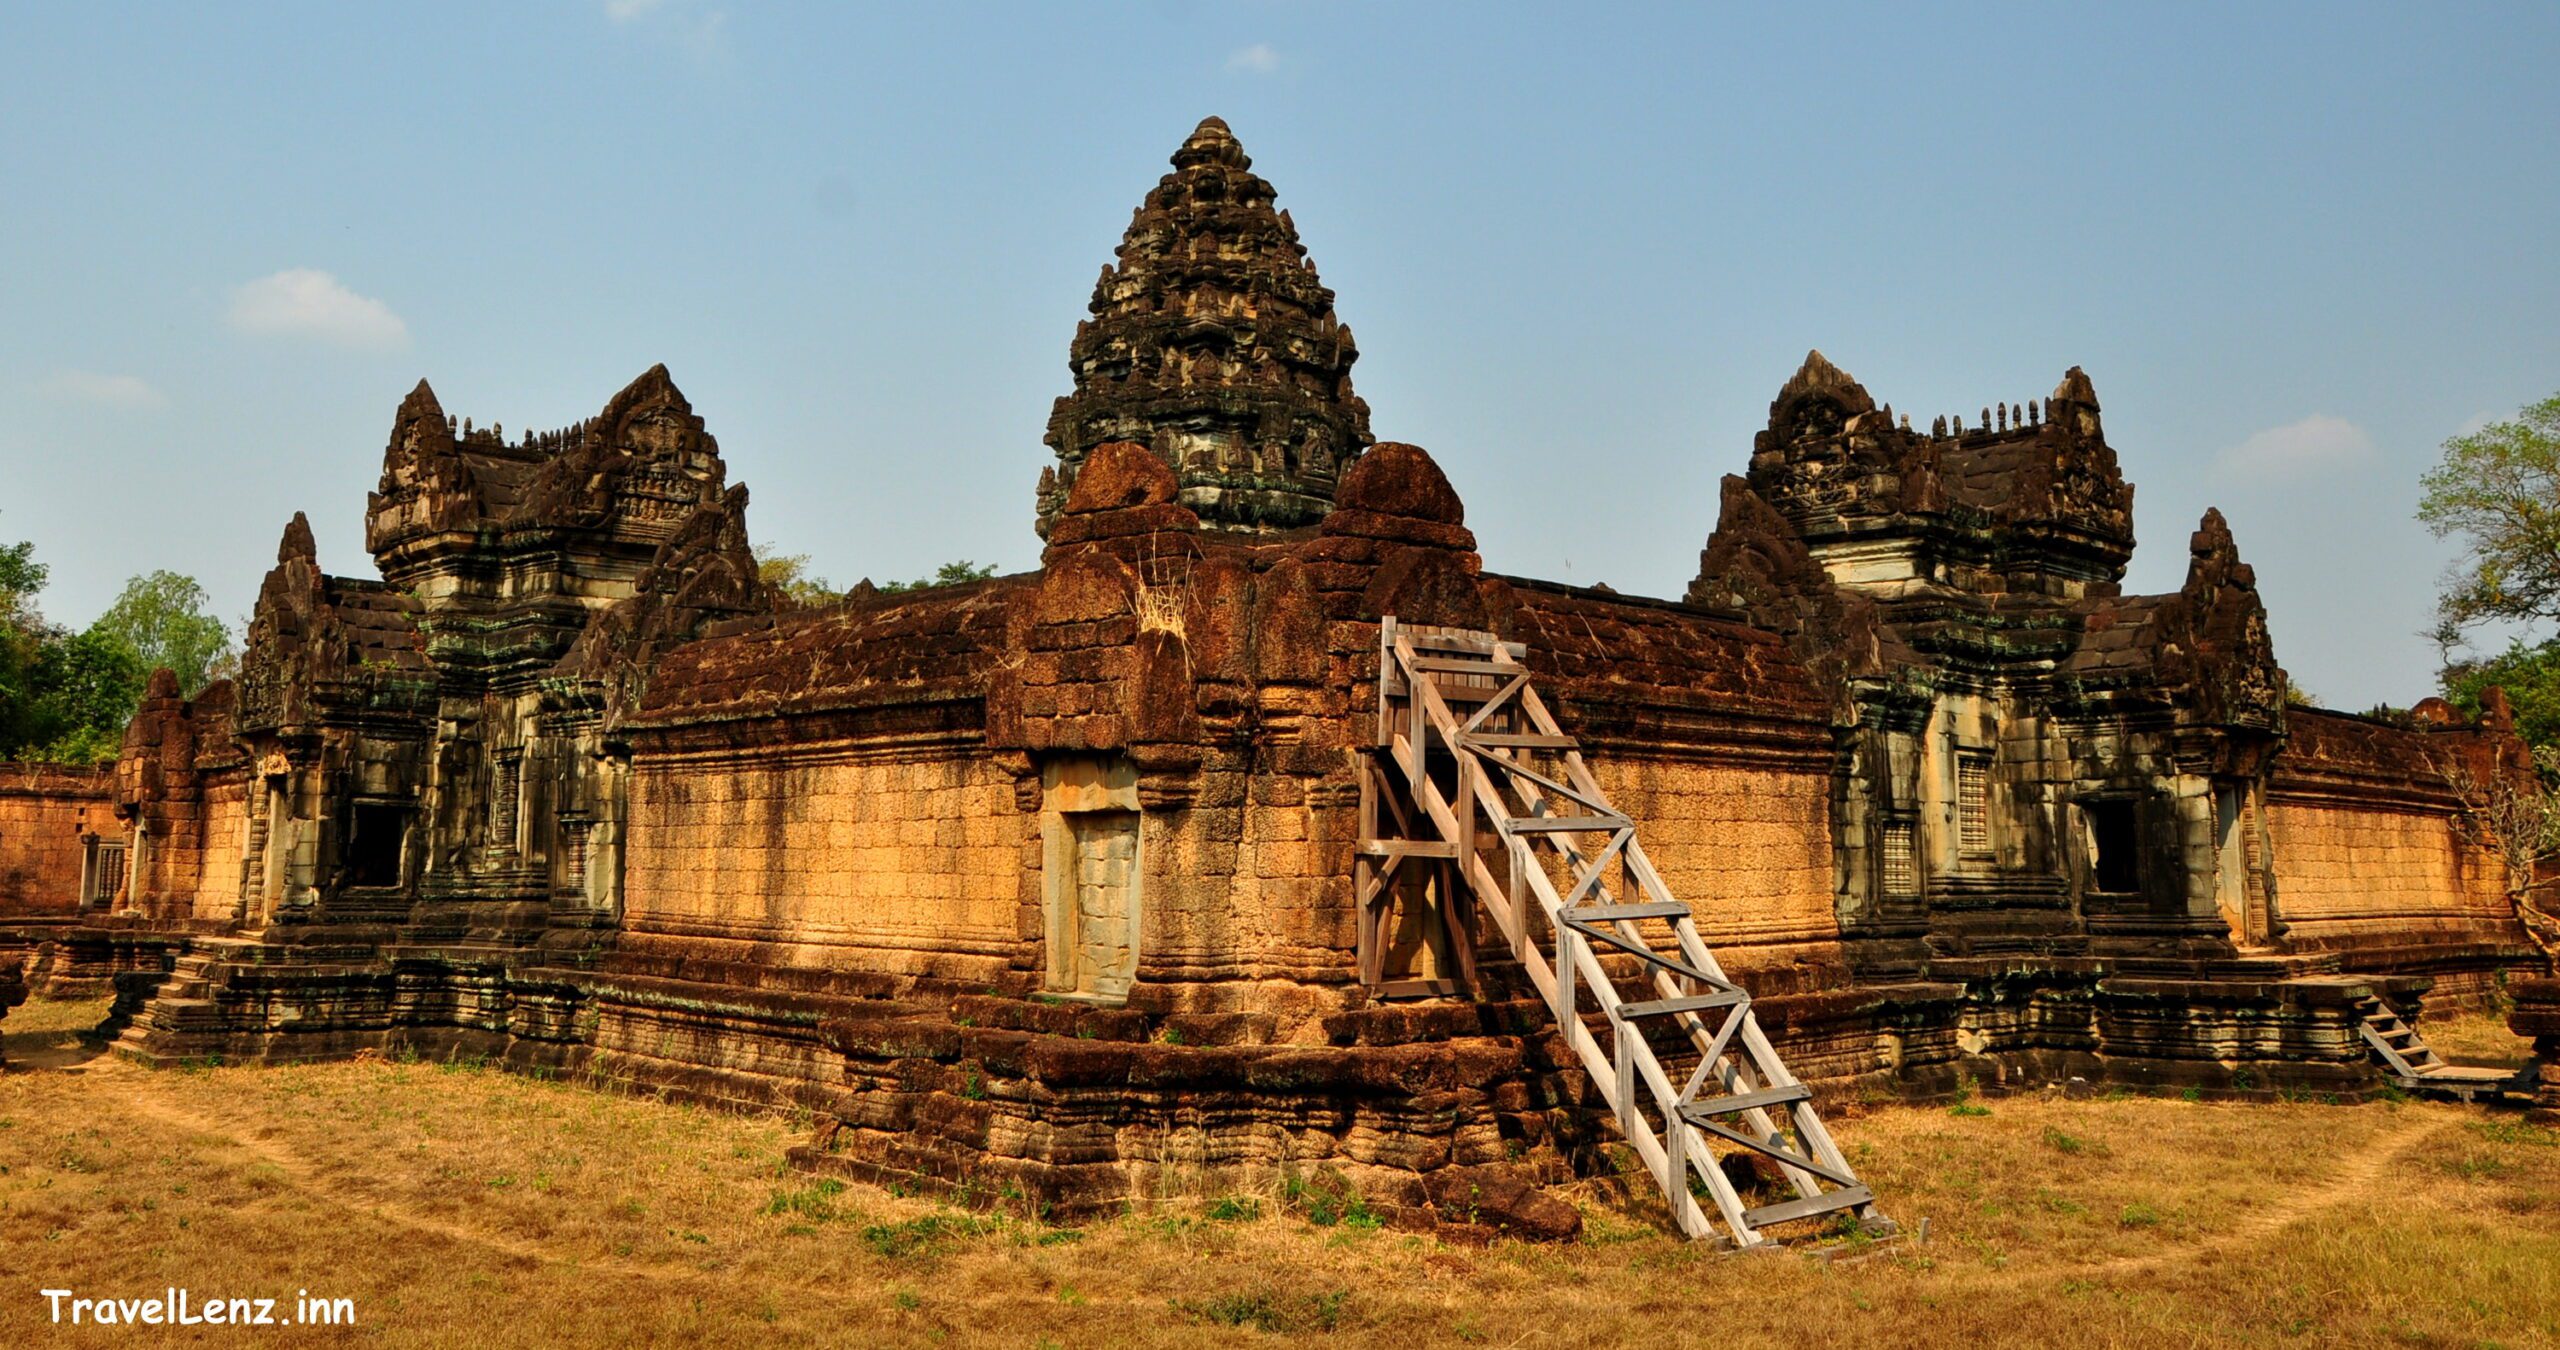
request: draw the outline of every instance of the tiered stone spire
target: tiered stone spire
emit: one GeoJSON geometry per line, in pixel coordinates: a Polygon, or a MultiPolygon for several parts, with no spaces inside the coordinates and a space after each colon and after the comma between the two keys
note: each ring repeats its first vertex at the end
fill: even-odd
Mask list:
{"type": "Polygon", "coordinates": [[[1044,538],[1085,458],[1099,445],[1122,440],[1142,444],[1176,470],[1181,502],[1210,527],[1265,532],[1312,524],[1328,512],[1343,469],[1371,443],[1366,405],[1353,393],[1348,373],[1357,355],[1351,332],[1333,314],[1333,293],[1322,285],[1287,213],[1273,210],[1274,194],[1220,118],[1205,119],[1171,158],[1174,166],[1139,206],[1118,250],[1119,265],[1105,268],[1069,354],[1075,391],[1056,402],[1045,439],[1060,461],[1043,473],[1038,494],[1039,529],[1044,538]]]}

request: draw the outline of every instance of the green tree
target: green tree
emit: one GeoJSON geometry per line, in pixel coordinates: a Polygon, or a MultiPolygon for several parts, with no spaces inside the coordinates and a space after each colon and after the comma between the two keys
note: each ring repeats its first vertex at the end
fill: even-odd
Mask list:
{"type": "Polygon", "coordinates": [[[889,593],[901,593],[986,580],[996,575],[993,565],[981,565],[965,559],[944,563],[931,576],[907,582],[895,582],[877,586],[878,590],[889,593]]]}
{"type": "Polygon", "coordinates": [[[2440,594],[2433,635],[2446,655],[2440,681],[2446,696],[2458,709],[2476,717],[2484,691],[2493,686],[2504,689],[2515,712],[2519,734],[2536,746],[2560,745],[2560,637],[2533,642],[2517,636],[2495,655],[2475,656],[2462,651],[2466,638],[2492,625],[2522,625],[2532,630],[2560,622],[2560,395],[2523,408],[2517,416],[2444,441],[2440,462],[2425,475],[2418,516],[2438,537],[2458,539],[2463,549],[2440,594]]]}
{"type": "Polygon", "coordinates": [[[22,541],[11,545],[0,545],[0,615],[13,620],[31,608],[34,595],[41,591],[46,583],[49,569],[33,559],[32,542],[22,541]]]}
{"type": "Polygon", "coordinates": [[[19,757],[67,762],[102,762],[115,759],[126,726],[141,699],[151,669],[122,641],[93,631],[76,634],[63,634],[43,646],[34,665],[30,705],[19,757]]]}
{"type": "Polygon", "coordinates": [[[777,553],[768,545],[759,545],[754,551],[761,581],[767,586],[779,591],[799,606],[815,606],[829,604],[841,598],[841,593],[826,580],[811,573],[809,554],[785,555],[777,553]]]}
{"type": "Polygon", "coordinates": [[[2490,687],[2502,688],[2509,700],[2520,736],[2534,746],[2560,746],[2560,638],[2537,645],[2513,640],[2505,651],[2486,658],[2449,660],[2442,675],[2445,697],[2467,716],[2478,716],[2483,693],[2490,687]]]}
{"type": "Polygon", "coordinates": [[[130,579],[117,599],[90,628],[87,635],[126,646],[146,671],[166,666],[176,673],[181,691],[190,695],[237,662],[230,633],[223,621],[212,614],[205,590],[192,578],[161,569],[130,579]]]}
{"type": "MultiPolygon", "coordinates": [[[[144,690],[151,667],[134,634],[151,641],[154,655],[177,656],[199,671],[213,659],[193,654],[205,642],[201,623],[190,628],[185,616],[202,612],[202,591],[191,581],[162,572],[129,585],[122,619],[115,610],[85,633],[72,633],[45,620],[35,602],[49,575],[27,542],[0,545],[0,758],[90,762],[111,761],[144,690]],[[144,623],[156,610],[162,614],[158,622],[144,623]]],[[[227,646],[227,635],[215,620],[212,647],[217,654],[227,646]]]]}
{"type": "Polygon", "coordinates": [[[2439,599],[2435,635],[2448,652],[2479,625],[2501,621],[2536,623],[2560,622],[2560,394],[2523,409],[2516,417],[2443,442],[2441,462],[2424,476],[2418,517],[2439,537],[2459,538],[2464,549],[2439,599]]]}

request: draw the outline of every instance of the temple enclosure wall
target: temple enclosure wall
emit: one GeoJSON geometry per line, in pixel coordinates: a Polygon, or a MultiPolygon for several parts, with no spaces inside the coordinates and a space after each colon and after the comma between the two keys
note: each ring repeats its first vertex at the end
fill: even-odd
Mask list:
{"type": "Polygon", "coordinates": [[[117,835],[112,810],[112,775],[104,770],[45,764],[0,763],[0,919],[75,914],[82,906],[84,869],[91,839],[101,834],[117,835]]]}
{"type": "Polygon", "coordinates": [[[637,758],[632,780],[623,927],[640,946],[659,937],[708,940],[749,959],[779,964],[986,982],[1010,964],[1018,947],[1027,834],[1010,777],[963,747],[945,744],[871,746],[843,742],[775,751],[650,754],[637,758]]]}
{"type": "Polygon", "coordinates": [[[2306,950],[2338,951],[2350,967],[2435,976],[2432,1000],[2441,1005],[2477,1003],[2493,992],[2499,972],[2531,964],[2535,957],[2508,893],[2509,869],[2477,814],[2495,794],[2515,792],[2500,755],[2516,748],[2511,740],[2473,726],[2436,721],[2404,726],[2310,709],[2293,710],[2289,743],[2275,761],[2268,788],[2269,823],[2278,899],[2290,942],[2306,950]]]}
{"type": "Polygon", "coordinates": [[[1847,984],[1834,891],[1829,773],[1815,768],[1736,764],[1709,758],[1603,751],[1591,756],[1592,772],[1616,805],[1638,823],[1638,835],[1670,890],[1692,907],[1700,930],[1731,974],[1760,994],[1799,993],[1847,984]]]}

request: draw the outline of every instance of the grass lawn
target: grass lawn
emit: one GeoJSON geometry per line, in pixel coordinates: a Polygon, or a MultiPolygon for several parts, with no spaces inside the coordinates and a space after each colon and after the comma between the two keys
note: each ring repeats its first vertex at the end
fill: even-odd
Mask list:
{"type": "MultiPolygon", "coordinates": [[[[1835,1131],[1897,1220],[1928,1235],[1830,1265],[1796,1253],[1724,1258],[1662,1235],[1651,1214],[1595,1182],[1581,1189],[1589,1231],[1574,1245],[1464,1247],[1356,1223],[1314,1224],[1275,1190],[1062,1230],[788,1174],[776,1165],[806,1122],[740,1117],[458,1065],[388,1062],[151,1072],[87,1053],[73,1036],[103,1005],[29,1003],[5,1022],[13,1069],[0,1088],[0,1345],[155,1343],[166,1331],[53,1326],[40,1288],[137,1299],[176,1285],[205,1296],[351,1298],[357,1339],[391,1344],[632,1343],[1065,1346],[1237,1344],[1306,1335],[1348,1344],[1501,1346],[2042,1344],[2046,1345],[2560,1345],[2560,1132],[2523,1125],[2514,1113],[2429,1103],[2225,1105],[2156,1098],[1985,1097],[1959,1106],[1834,1109],[1835,1131]]],[[[348,1330],[200,1328],[194,1337],[228,1343],[344,1343],[348,1330]]],[[[2483,1063],[2504,1048],[2481,1020],[2428,1030],[2483,1063]]]]}

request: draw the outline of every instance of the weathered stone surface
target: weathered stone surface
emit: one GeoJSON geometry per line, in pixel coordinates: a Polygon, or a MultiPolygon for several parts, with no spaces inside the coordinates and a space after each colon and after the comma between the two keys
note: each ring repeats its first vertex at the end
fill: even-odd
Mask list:
{"type": "Polygon", "coordinates": [[[1488,1226],[1502,1233],[1539,1241],[1564,1241],[1580,1236],[1583,1225],[1579,1212],[1568,1203],[1540,1188],[1541,1179],[1528,1169],[1499,1164],[1444,1168],[1427,1174],[1423,1189],[1444,1222],[1488,1226]]]}

